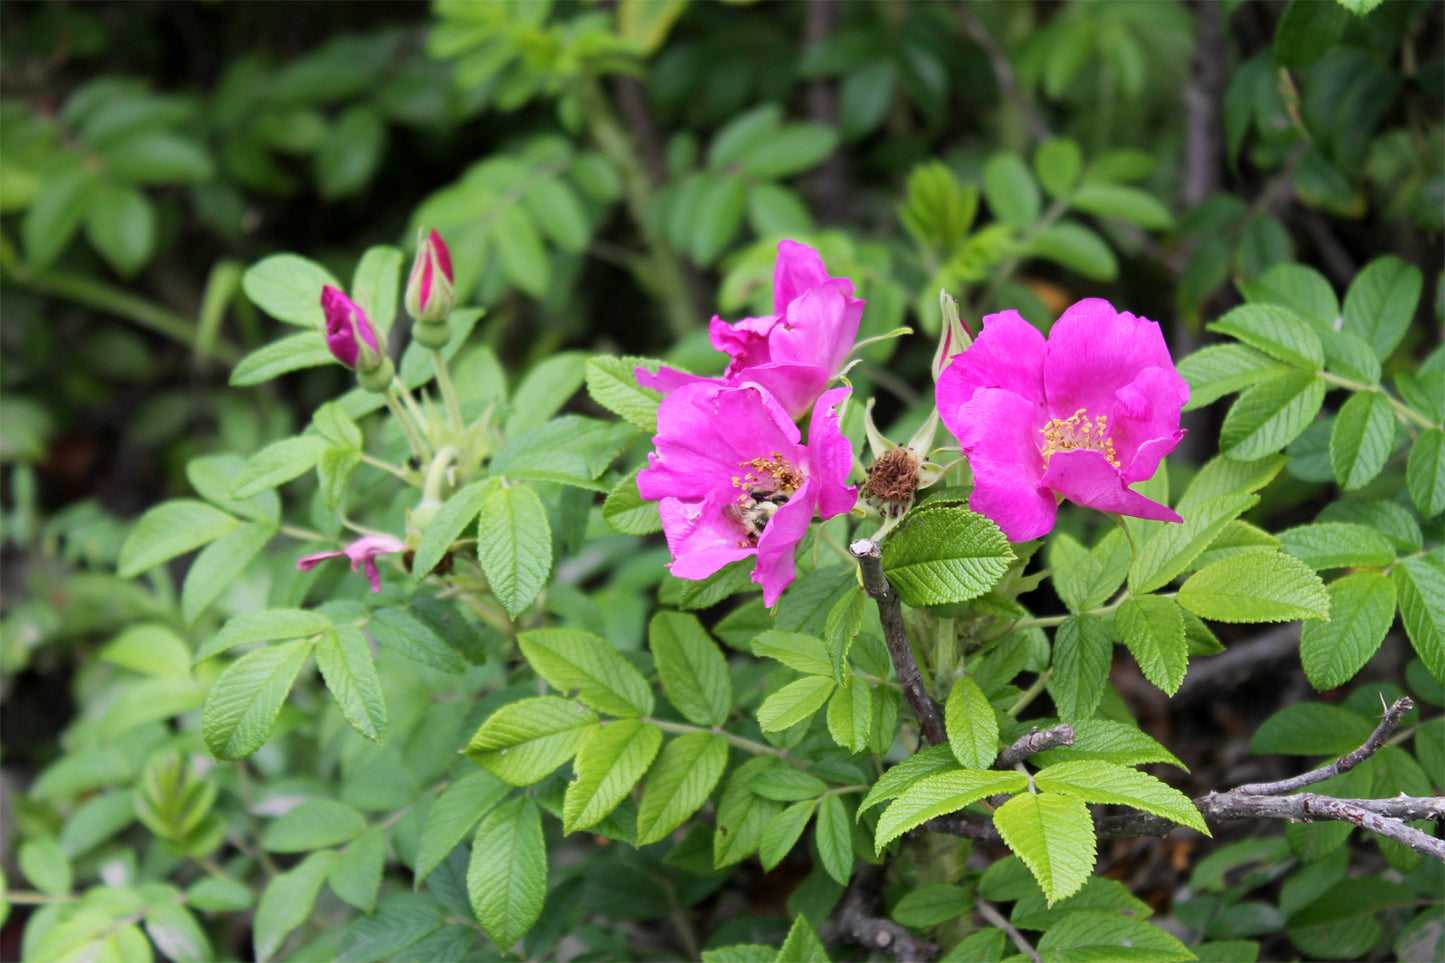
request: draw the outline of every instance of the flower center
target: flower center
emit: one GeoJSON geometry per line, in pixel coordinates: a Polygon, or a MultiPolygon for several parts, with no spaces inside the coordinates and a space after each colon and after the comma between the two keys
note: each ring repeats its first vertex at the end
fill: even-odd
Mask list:
{"type": "Polygon", "coordinates": [[[739,464],[745,473],[740,476],[734,476],[731,480],[734,487],[739,489],[738,503],[744,505],[754,500],[756,491],[790,495],[800,488],[806,476],[796,468],[780,452],[774,451],[767,457],[760,456],[739,464]]]}
{"type": "Polygon", "coordinates": [[[1101,452],[1113,467],[1119,467],[1113,440],[1107,437],[1108,430],[1107,415],[1100,415],[1092,419],[1088,417],[1086,409],[1081,408],[1067,419],[1053,418],[1039,431],[1044,437],[1042,452],[1046,467],[1052,454],[1061,451],[1085,449],[1101,452]]]}

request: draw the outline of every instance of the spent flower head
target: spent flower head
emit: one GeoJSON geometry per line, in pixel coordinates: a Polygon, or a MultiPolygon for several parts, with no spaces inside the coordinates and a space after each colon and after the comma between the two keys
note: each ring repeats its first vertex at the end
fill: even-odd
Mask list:
{"type": "Polygon", "coordinates": [[[324,560],[344,556],[350,559],[352,571],[360,573],[364,569],[373,591],[380,593],[380,575],[376,559],[380,555],[406,551],[406,544],[390,535],[376,534],[365,536],[353,542],[344,549],[319,553],[298,559],[297,568],[306,573],[324,560]]]}

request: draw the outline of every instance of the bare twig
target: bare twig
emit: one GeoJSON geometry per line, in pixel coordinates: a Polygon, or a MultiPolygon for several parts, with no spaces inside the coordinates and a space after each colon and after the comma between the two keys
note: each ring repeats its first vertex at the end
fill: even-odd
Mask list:
{"type": "Polygon", "coordinates": [[[1236,787],[1229,792],[1238,795],[1277,795],[1297,790],[1351,770],[1384,746],[1405,713],[1414,708],[1414,702],[1407,696],[1402,696],[1385,713],[1381,722],[1363,745],[1331,764],[1291,778],[1274,782],[1248,784],[1236,787]]]}
{"type": "Polygon", "coordinates": [[[1026,758],[1040,752],[1062,746],[1072,746],[1075,736],[1075,729],[1067,723],[1044,730],[1034,728],[1027,734],[1021,737],[1000,754],[995,764],[996,768],[1009,768],[1026,758]]]}
{"type": "Polygon", "coordinates": [[[906,928],[890,920],[871,916],[871,907],[880,902],[879,895],[881,875],[880,868],[866,865],[855,874],[844,898],[838,920],[838,934],[868,950],[886,953],[902,963],[933,960],[939,952],[938,946],[918,938],[906,928]]]}
{"type": "Polygon", "coordinates": [[[1190,79],[1184,90],[1185,133],[1181,198],[1186,209],[1194,207],[1219,187],[1222,155],[1220,111],[1226,80],[1226,50],[1222,35],[1222,10],[1219,4],[1207,2],[1195,7],[1198,29],[1190,79]]]}
{"type": "MultiPolygon", "coordinates": [[[[824,221],[843,220],[847,189],[844,151],[835,149],[807,178],[806,185],[815,210],[821,214],[824,221]]],[[[809,119],[827,126],[837,126],[837,82],[835,78],[819,77],[807,83],[806,92],[809,119]]],[[[810,0],[804,32],[804,44],[807,49],[821,42],[836,30],[839,13],[839,0],[810,0]]]]}
{"type": "Polygon", "coordinates": [[[1042,963],[1042,959],[1036,949],[1027,941],[1016,927],[996,909],[990,904],[982,900],[978,900],[975,905],[979,914],[992,925],[1004,931],[1019,950],[1028,956],[1035,963],[1042,963]]]}
{"type": "Polygon", "coordinates": [[[886,644],[900,685],[919,721],[923,734],[931,744],[938,745],[947,741],[946,729],[934,703],[924,687],[921,675],[910,645],[899,599],[883,572],[880,545],[871,539],[858,539],[849,544],[849,551],[858,561],[866,594],[875,600],[878,606],[886,644]]]}
{"type": "Polygon", "coordinates": [[[1050,130],[1018,84],[1007,53],[976,14],[970,4],[960,4],[958,8],[964,29],[986,55],[1001,91],[1006,99],[1013,104],[1023,118],[1032,136],[1038,140],[1045,140],[1053,135],[1050,130]]]}

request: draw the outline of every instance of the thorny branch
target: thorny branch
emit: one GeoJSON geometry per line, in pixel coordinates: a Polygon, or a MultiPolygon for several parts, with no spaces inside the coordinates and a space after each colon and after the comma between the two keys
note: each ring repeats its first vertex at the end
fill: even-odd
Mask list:
{"type": "Polygon", "coordinates": [[[858,561],[866,594],[875,600],[878,606],[886,644],[901,687],[918,719],[925,738],[934,746],[947,742],[945,727],[936,706],[924,687],[920,671],[912,651],[903,618],[901,602],[883,572],[880,545],[871,539],[858,539],[849,544],[849,551],[858,561]]]}
{"type": "Polygon", "coordinates": [[[1236,787],[1229,792],[1239,795],[1277,795],[1293,791],[1324,780],[1353,769],[1384,746],[1397,727],[1404,714],[1414,708],[1414,702],[1407,696],[1403,696],[1387,709],[1380,723],[1363,745],[1330,764],[1292,778],[1275,782],[1249,784],[1236,787]]]}
{"type": "Polygon", "coordinates": [[[1072,746],[1075,736],[1075,729],[1070,725],[1064,724],[1043,730],[1035,728],[1015,741],[1010,747],[1002,752],[994,764],[997,769],[1009,768],[1026,758],[1037,753],[1062,746],[1072,746]]]}
{"type": "Polygon", "coordinates": [[[888,954],[901,963],[932,960],[938,953],[938,947],[913,935],[908,929],[890,920],[870,916],[870,905],[879,903],[881,868],[865,864],[854,876],[844,897],[838,921],[838,936],[843,937],[870,951],[877,951],[888,954]]]}

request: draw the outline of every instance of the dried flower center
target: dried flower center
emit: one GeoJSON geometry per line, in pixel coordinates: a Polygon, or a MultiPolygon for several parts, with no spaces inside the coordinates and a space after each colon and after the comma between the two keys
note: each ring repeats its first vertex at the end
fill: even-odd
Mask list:
{"type": "Polygon", "coordinates": [[[864,492],[869,501],[886,517],[902,516],[913,503],[918,487],[919,461],[908,447],[896,447],[883,453],[868,469],[864,492]]]}
{"type": "Polygon", "coordinates": [[[800,488],[806,476],[803,472],[796,468],[780,452],[774,451],[767,457],[760,456],[739,464],[745,473],[731,478],[733,486],[741,491],[736,501],[742,506],[755,500],[755,492],[764,491],[769,493],[790,495],[800,488]]]}
{"type": "Polygon", "coordinates": [[[1053,418],[1039,431],[1044,437],[1042,452],[1046,465],[1054,452],[1084,449],[1097,451],[1103,454],[1113,467],[1119,467],[1113,440],[1108,437],[1108,416],[1102,414],[1092,419],[1088,417],[1086,409],[1081,408],[1067,419],[1053,418]]]}

